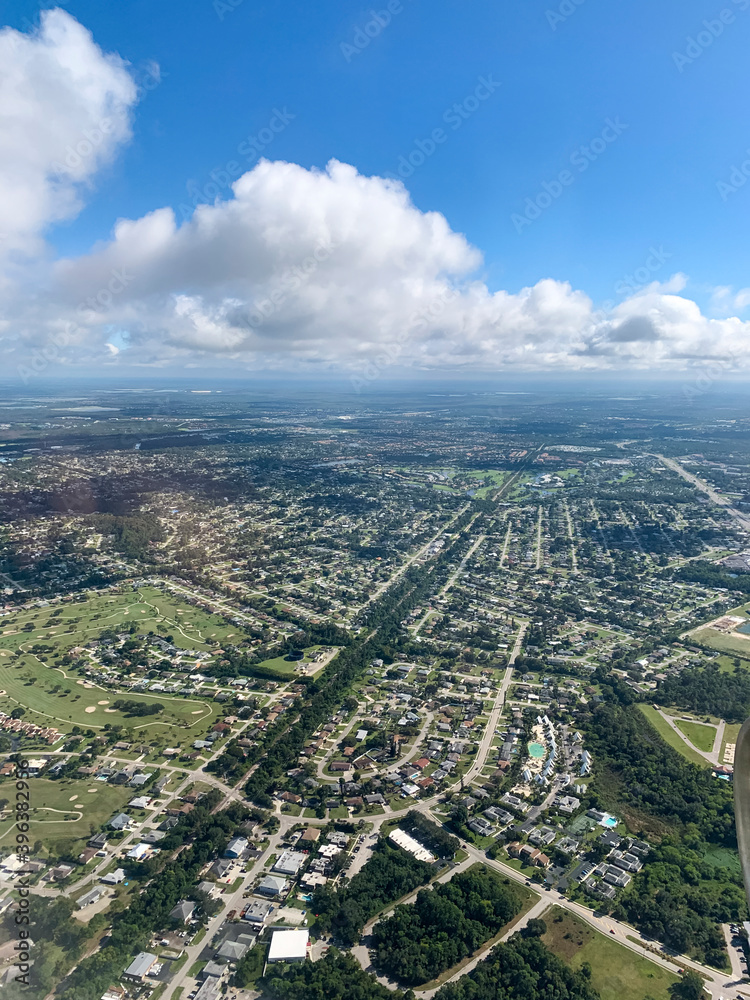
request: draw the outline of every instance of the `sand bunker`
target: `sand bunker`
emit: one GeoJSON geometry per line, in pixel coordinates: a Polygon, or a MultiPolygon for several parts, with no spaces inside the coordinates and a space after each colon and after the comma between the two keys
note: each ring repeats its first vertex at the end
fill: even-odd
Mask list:
{"type": "Polygon", "coordinates": [[[79,797],[77,796],[79,795],[75,794],[70,797],[69,796],[69,801],[74,801],[79,797]]]}
{"type": "Polygon", "coordinates": [[[96,788],[89,788],[88,790],[87,788],[87,793],[94,793],[98,792],[98,789],[96,788]]]}
{"type": "Polygon", "coordinates": [[[110,708],[106,708],[105,707],[104,712],[110,714],[115,714],[117,710],[110,708]]]}
{"type": "Polygon", "coordinates": [[[84,709],[85,713],[89,714],[93,713],[97,710],[96,706],[88,706],[84,709]]]}
{"type": "Polygon", "coordinates": [[[202,710],[196,710],[191,713],[191,714],[195,715],[200,714],[202,714],[202,710]]]}
{"type": "Polygon", "coordinates": [[[107,705],[109,704],[109,700],[99,700],[97,704],[101,706],[103,705],[107,705]]]}

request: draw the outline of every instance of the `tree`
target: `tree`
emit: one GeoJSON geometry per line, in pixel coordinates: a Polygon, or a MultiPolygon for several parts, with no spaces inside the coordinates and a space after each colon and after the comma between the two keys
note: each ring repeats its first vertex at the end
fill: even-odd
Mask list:
{"type": "Polygon", "coordinates": [[[704,993],[704,982],[701,976],[692,970],[687,970],[679,981],[675,983],[671,990],[673,997],[683,1000],[701,1000],[704,993]]]}
{"type": "Polygon", "coordinates": [[[526,937],[541,937],[547,932],[547,926],[544,920],[539,918],[531,918],[521,932],[526,937]]]}

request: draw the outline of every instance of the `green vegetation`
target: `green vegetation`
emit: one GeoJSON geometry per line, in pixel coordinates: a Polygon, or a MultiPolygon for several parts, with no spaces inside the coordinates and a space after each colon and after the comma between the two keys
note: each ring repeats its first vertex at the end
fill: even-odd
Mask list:
{"type": "Polygon", "coordinates": [[[375,978],[364,972],[352,956],[332,949],[317,963],[306,962],[298,965],[272,966],[265,978],[264,983],[271,997],[277,1000],[406,1000],[406,995],[400,990],[392,991],[381,985],[375,978]]]}
{"type": "MultiPolygon", "coordinates": [[[[33,902],[33,948],[34,960],[29,976],[28,987],[10,980],[3,987],[3,995],[10,1000],[19,1000],[23,997],[31,995],[43,997],[59,983],[60,974],[80,957],[89,938],[100,934],[107,925],[109,919],[103,914],[97,914],[86,924],[74,919],[75,905],[72,900],[63,897],[54,899],[36,896],[33,902]]],[[[19,926],[15,922],[15,915],[8,913],[2,919],[3,938],[14,943],[19,940],[19,926]]]]}
{"type": "Polygon", "coordinates": [[[661,844],[647,855],[644,868],[634,879],[613,910],[615,915],[679,952],[691,955],[720,969],[726,965],[725,943],[718,923],[741,919],[745,904],[740,871],[729,864],[718,865],[702,855],[709,844],[734,853],[735,835],[731,787],[688,763],[659,737],[636,707],[607,703],[594,710],[589,727],[589,743],[599,763],[593,787],[601,804],[624,815],[631,829],[638,833],[647,828],[660,836],[661,844]]]}
{"type": "Polygon", "coordinates": [[[111,536],[113,548],[127,558],[148,560],[152,543],[165,541],[166,536],[158,518],[153,514],[144,512],[122,516],[111,514],[96,514],[91,517],[93,525],[101,534],[111,536]]]}
{"type": "Polygon", "coordinates": [[[126,702],[114,697],[112,690],[81,683],[57,670],[51,670],[34,660],[22,659],[15,663],[6,658],[0,658],[0,688],[5,690],[9,701],[25,707],[33,721],[65,731],[75,726],[100,731],[107,727],[122,726],[141,732],[145,738],[165,734],[176,741],[187,736],[192,740],[198,738],[194,730],[200,725],[202,733],[208,720],[214,720],[221,708],[204,700],[129,693],[126,702]],[[136,716],[153,714],[155,704],[159,721],[134,722],[136,716]],[[115,709],[114,704],[119,700],[128,707],[115,709]],[[180,729],[194,731],[181,734],[180,729]]]}
{"type": "Polygon", "coordinates": [[[639,703],[637,707],[647,719],[650,724],[659,734],[663,740],[690,762],[702,767],[708,767],[708,762],[697,751],[684,742],[664,718],[650,705],[639,703]]]}
{"type": "Polygon", "coordinates": [[[666,678],[660,682],[654,694],[654,701],[663,704],[672,704],[702,715],[711,715],[736,723],[742,722],[750,713],[750,672],[740,666],[731,673],[723,672],[716,664],[709,664],[703,667],[685,669],[675,677],[666,678]]]}
{"type": "Polygon", "coordinates": [[[117,980],[133,955],[144,948],[153,932],[169,925],[169,912],[180,899],[188,897],[202,867],[210,860],[222,854],[230,837],[249,813],[236,802],[225,810],[212,815],[212,810],[221,798],[220,792],[209,792],[190,814],[181,818],[180,822],[161,843],[164,860],[157,859],[142,866],[153,878],[139,894],[131,897],[129,906],[115,917],[109,937],[104,947],[81,962],[62,985],[61,1000],[97,1000],[110,983],[117,980]],[[186,842],[191,845],[165,863],[169,853],[186,842]]]}
{"type": "Polygon", "coordinates": [[[643,871],[634,879],[614,909],[614,915],[634,925],[643,933],[663,942],[678,953],[691,955],[705,963],[722,969],[727,967],[724,937],[718,924],[740,921],[747,911],[739,866],[717,865],[682,843],[672,840],[666,840],[648,855],[643,871]]]}
{"type": "Polygon", "coordinates": [[[680,720],[676,720],[676,725],[688,738],[698,750],[708,753],[712,750],[717,731],[715,726],[695,722],[680,720]]]}
{"type": "Polygon", "coordinates": [[[634,705],[626,707],[613,703],[604,703],[592,713],[588,729],[590,747],[598,764],[594,787],[600,799],[611,809],[631,816],[636,830],[640,816],[655,816],[669,827],[693,830],[710,843],[734,846],[735,838],[732,792],[726,782],[718,781],[707,771],[688,763],[661,739],[634,705]]]}
{"type": "Polygon", "coordinates": [[[414,810],[410,810],[397,824],[438,857],[448,859],[453,858],[459,847],[460,842],[457,838],[449,834],[441,827],[420,813],[414,810]]]}
{"type": "MultiPolygon", "coordinates": [[[[455,982],[444,985],[435,996],[435,1000],[497,1000],[501,997],[529,1000],[599,1000],[599,995],[591,981],[591,970],[585,965],[575,972],[548,949],[537,934],[516,934],[506,943],[499,944],[472,971],[455,982]]],[[[538,930],[542,931],[544,925],[542,921],[538,930]]]]}
{"type": "Polygon", "coordinates": [[[237,962],[232,982],[234,986],[245,988],[251,987],[262,976],[268,950],[268,942],[264,940],[259,940],[254,947],[250,948],[243,958],[237,962]]]}
{"type": "Polygon", "coordinates": [[[463,960],[496,934],[520,911],[521,902],[511,883],[479,865],[445,883],[419,892],[413,904],[397,906],[392,915],[376,924],[373,933],[376,967],[393,979],[413,986],[427,982],[463,960]]]}
{"type": "MultiPolygon", "coordinates": [[[[41,777],[33,779],[33,796],[30,811],[30,836],[32,841],[41,840],[50,855],[61,860],[75,860],[85,845],[86,840],[117,812],[122,811],[134,794],[133,789],[90,780],[66,779],[55,781],[41,777]]],[[[0,823],[0,848],[9,843],[13,825],[9,817],[0,823]]],[[[10,778],[0,779],[0,797],[9,798],[13,783],[10,778]]]]}
{"type": "Polygon", "coordinates": [[[541,939],[547,947],[577,972],[585,965],[591,970],[591,984],[604,1000],[643,1000],[646,996],[658,1000],[670,1000],[670,989],[678,981],[666,969],[637,955],[626,947],[599,933],[568,911],[554,906],[544,917],[547,929],[541,939]]]}
{"type": "Polygon", "coordinates": [[[334,890],[326,886],[319,887],[314,893],[311,908],[316,916],[316,928],[323,933],[330,931],[345,944],[352,945],[357,941],[366,922],[384,907],[406,895],[429,880],[433,873],[432,865],[417,860],[399,848],[391,846],[382,838],[377,844],[372,857],[352,879],[334,890]]]}

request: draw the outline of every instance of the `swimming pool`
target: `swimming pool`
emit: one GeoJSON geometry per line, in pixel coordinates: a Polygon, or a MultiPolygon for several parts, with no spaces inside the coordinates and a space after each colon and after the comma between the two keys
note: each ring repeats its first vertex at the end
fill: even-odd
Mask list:
{"type": "Polygon", "coordinates": [[[618,820],[614,817],[607,815],[601,820],[600,825],[607,828],[614,828],[618,825],[618,820]]]}
{"type": "Polygon", "coordinates": [[[546,752],[544,746],[535,742],[528,743],[528,751],[530,756],[535,759],[540,759],[544,757],[546,752]]]}

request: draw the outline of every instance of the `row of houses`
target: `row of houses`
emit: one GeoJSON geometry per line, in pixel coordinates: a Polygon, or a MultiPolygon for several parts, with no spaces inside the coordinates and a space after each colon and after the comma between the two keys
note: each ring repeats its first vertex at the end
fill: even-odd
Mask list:
{"type": "Polygon", "coordinates": [[[42,740],[51,746],[63,738],[63,734],[53,727],[41,726],[26,720],[14,718],[4,712],[0,712],[0,729],[27,737],[42,740]]]}

